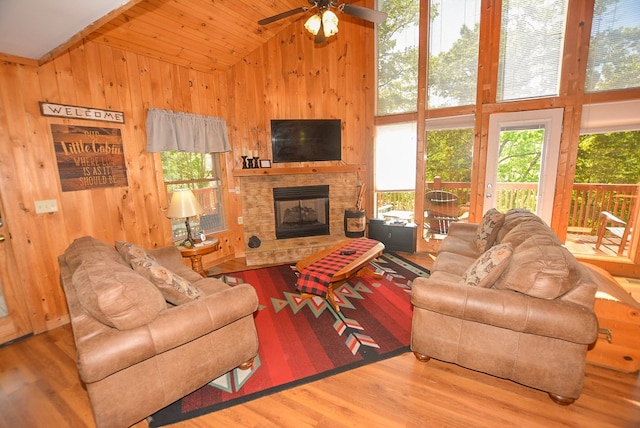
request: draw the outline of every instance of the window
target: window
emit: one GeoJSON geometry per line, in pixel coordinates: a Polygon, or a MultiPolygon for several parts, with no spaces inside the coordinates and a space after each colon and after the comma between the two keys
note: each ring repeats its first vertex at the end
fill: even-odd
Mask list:
{"type": "Polygon", "coordinates": [[[418,49],[419,1],[411,0],[378,0],[378,10],[387,12],[389,16],[383,24],[379,25],[377,30],[378,38],[378,100],[377,107],[378,115],[411,112],[417,111],[418,49]]]}
{"type": "Polygon", "coordinates": [[[640,17],[637,0],[596,0],[595,4],[587,69],[586,92],[591,92],[640,87],[640,17]]]}
{"type": "Polygon", "coordinates": [[[640,218],[637,214],[640,209],[640,159],[637,155],[640,151],[640,117],[637,113],[640,109],[640,100],[584,105],[583,110],[578,152],[568,225],[568,242],[574,241],[578,244],[570,250],[582,254],[629,257],[630,244],[638,239],[637,232],[640,218]],[[602,212],[607,212],[611,217],[603,216],[602,212]],[[626,232],[616,234],[616,230],[626,232]],[[619,219],[618,223],[612,219],[619,219]]]}
{"type": "Polygon", "coordinates": [[[425,214],[423,236],[426,240],[434,234],[446,234],[448,230],[448,224],[455,219],[463,219],[468,215],[470,200],[473,149],[474,134],[473,116],[466,116],[432,119],[427,120],[426,129],[425,151],[426,155],[424,208],[425,214]]]}
{"type": "Polygon", "coordinates": [[[415,204],[414,195],[416,175],[416,153],[417,147],[415,122],[390,125],[376,127],[375,160],[375,183],[376,215],[380,215],[380,210],[385,211],[393,210],[413,212],[415,204]]]}
{"type": "Polygon", "coordinates": [[[391,125],[378,126],[376,132],[375,179],[376,190],[383,191],[396,190],[415,190],[416,166],[416,123],[404,123],[391,125]]]}
{"type": "Polygon", "coordinates": [[[532,98],[558,95],[568,0],[510,0],[502,2],[502,15],[497,99],[501,101],[532,98]]]}
{"type": "Polygon", "coordinates": [[[430,18],[428,84],[428,102],[429,108],[440,108],[475,104],[476,95],[480,12],[480,0],[432,0],[430,4],[430,18]]]}
{"type": "MultiPolygon", "coordinates": [[[[167,198],[170,202],[173,190],[187,188],[191,189],[200,203],[204,211],[198,220],[192,219],[191,224],[193,234],[203,231],[206,235],[226,230],[223,200],[221,196],[221,180],[219,155],[215,153],[194,153],[178,151],[163,151],[161,155],[163,169],[164,181],[167,191],[167,198]]],[[[185,222],[180,219],[172,219],[172,233],[174,242],[186,238],[186,231],[185,222]]]]}

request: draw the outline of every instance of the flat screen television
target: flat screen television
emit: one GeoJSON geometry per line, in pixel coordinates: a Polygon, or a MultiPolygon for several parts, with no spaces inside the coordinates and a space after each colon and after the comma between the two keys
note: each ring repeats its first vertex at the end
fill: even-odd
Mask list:
{"type": "Polygon", "coordinates": [[[272,154],[274,163],[323,161],[341,161],[341,119],[309,119],[289,120],[275,119],[271,120],[272,154]]]}

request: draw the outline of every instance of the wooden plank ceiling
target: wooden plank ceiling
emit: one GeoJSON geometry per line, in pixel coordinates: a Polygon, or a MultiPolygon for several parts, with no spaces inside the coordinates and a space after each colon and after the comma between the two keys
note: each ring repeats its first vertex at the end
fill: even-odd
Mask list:
{"type": "Polygon", "coordinates": [[[310,5],[306,0],[142,0],[132,7],[126,9],[95,30],[86,35],[86,39],[191,68],[206,72],[228,69],[268,40],[285,27],[296,21],[302,26],[312,11],[308,11],[264,26],[257,25],[257,21],[289,10],[310,5]]]}

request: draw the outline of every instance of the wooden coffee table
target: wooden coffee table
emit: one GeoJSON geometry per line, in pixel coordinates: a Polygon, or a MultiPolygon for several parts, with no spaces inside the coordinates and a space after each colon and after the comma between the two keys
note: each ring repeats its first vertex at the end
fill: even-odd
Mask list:
{"type": "MultiPolygon", "coordinates": [[[[327,287],[326,298],[337,313],[341,310],[335,300],[334,290],[353,277],[365,275],[380,279],[382,275],[375,272],[368,268],[369,263],[381,255],[385,248],[384,244],[378,242],[344,266],[334,272],[327,287]]],[[[329,255],[341,249],[351,243],[355,239],[348,239],[333,246],[320,251],[300,261],[296,265],[297,271],[301,273],[308,267],[315,263],[320,261],[329,255]]],[[[307,298],[315,297],[316,294],[301,292],[301,298],[307,298]]]]}

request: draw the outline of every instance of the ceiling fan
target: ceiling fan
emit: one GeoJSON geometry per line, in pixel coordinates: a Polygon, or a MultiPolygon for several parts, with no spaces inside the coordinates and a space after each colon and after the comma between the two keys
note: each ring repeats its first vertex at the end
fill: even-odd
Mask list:
{"type": "Polygon", "coordinates": [[[340,0],[307,0],[311,7],[301,7],[284,12],[258,21],[258,25],[266,25],[275,21],[286,18],[293,15],[311,10],[314,10],[313,15],[307,19],[304,25],[309,32],[314,35],[316,44],[326,42],[328,37],[332,36],[338,32],[338,16],[330,9],[336,9],[341,12],[350,15],[378,24],[383,23],[387,17],[387,13],[368,8],[345,3],[338,4],[340,0]]]}

